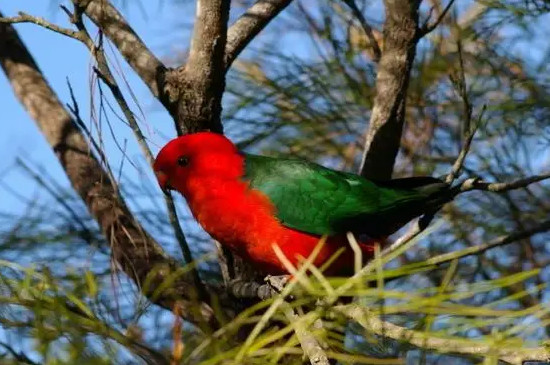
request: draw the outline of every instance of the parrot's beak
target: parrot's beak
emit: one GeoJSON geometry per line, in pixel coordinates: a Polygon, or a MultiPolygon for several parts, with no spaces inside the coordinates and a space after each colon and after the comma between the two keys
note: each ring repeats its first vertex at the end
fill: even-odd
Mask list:
{"type": "Polygon", "coordinates": [[[164,193],[168,195],[170,190],[173,189],[169,182],[169,179],[167,174],[162,171],[158,170],[154,172],[158,181],[159,185],[164,193]]]}

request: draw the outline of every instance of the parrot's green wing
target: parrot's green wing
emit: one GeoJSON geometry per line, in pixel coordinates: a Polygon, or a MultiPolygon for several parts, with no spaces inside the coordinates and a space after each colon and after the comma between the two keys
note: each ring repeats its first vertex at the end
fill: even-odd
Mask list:
{"type": "Polygon", "coordinates": [[[313,163],[295,159],[283,159],[245,154],[245,179],[251,188],[259,190],[268,196],[276,208],[277,218],[287,227],[317,235],[343,233],[349,231],[374,237],[389,235],[415,217],[424,213],[435,204],[441,204],[441,192],[447,190],[447,185],[434,178],[414,178],[393,180],[383,184],[377,184],[357,175],[332,170],[313,163]]]}

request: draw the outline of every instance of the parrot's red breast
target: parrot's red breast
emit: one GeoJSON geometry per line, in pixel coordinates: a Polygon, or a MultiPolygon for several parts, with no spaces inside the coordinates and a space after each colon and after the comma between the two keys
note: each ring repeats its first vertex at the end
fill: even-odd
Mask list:
{"type": "MultiPolygon", "coordinates": [[[[273,250],[273,245],[278,245],[286,257],[297,267],[304,258],[309,257],[321,238],[319,235],[311,234],[286,227],[276,218],[277,209],[267,195],[258,190],[252,189],[244,178],[245,166],[244,156],[239,152],[234,144],[222,135],[206,132],[182,136],[171,141],[159,152],[154,165],[154,169],[161,187],[177,190],[186,198],[192,213],[203,229],[215,239],[255,265],[257,269],[267,274],[282,274],[288,272],[273,250]]],[[[319,267],[341,248],[345,248],[344,252],[330,267],[330,273],[350,272],[353,266],[353,255],[348,242],[344,235],[329,237],[315,260],[314,264],[319,267]]],[[[368,256],[372,256],[371,246],[365,243],[359,245],[368,256]]]]}

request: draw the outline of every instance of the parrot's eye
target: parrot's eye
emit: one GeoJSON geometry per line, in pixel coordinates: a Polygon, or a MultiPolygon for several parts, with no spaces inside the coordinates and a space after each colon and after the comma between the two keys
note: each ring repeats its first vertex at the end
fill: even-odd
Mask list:
{"type": "Polygon", "coordinates": [[[189,157],[187,156],[180,156],[177,161],[177,164],[182,167],[184,167],[188,165],[189,163],[189,157]]]}

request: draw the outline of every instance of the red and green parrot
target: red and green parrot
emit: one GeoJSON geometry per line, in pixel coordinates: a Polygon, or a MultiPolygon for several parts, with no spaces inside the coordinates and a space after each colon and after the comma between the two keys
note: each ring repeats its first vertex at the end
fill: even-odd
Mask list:
{"type": "Polygon", "coordinates": [[[267,157],[240,152],[232,142],[221,134],[202,132],[176,138],[161,149],[154,163],[154,170],[161,188],[177,190],[184,196],[195,218],[212,237],[251,263],[261,272],[275,275],[288,273],[273,249],[276,244],[295,267],[311,254],[323,235],[328,237],[313,263],[319,268],[340,249],[345,248],[344,252],[329,266],[328,274],[339,274],[352,272],[354,258],[346,233],[351,232],[356,236],[365,259],[372,258],[375,241],[380,242],[414,218],[428,212],[446,201],[447,184],[431,177],[416,177],[376,183],[354,174],[335,171],[316,164],[297,159],[267,157]]]}

